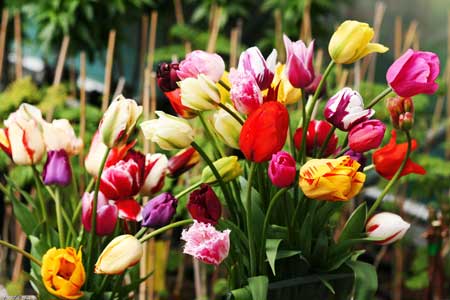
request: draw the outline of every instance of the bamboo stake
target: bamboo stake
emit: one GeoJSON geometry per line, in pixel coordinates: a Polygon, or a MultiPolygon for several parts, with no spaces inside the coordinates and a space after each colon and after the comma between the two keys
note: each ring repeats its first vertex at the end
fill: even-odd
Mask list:
{"type": "MultiPolygon", "coordinates": [[[[12,280],[13,282],[18,280],[22,271],[23,255],[19,253],[17,253],[13,269],[12,280]]],[[[17,245],[20,249],[24,249],[27,237],[26,235],[17,221],[16,222],[16,229],[17,245]]]]}
{"type": "Polygon", "coordinates": [[[282,25],[282,18],[281,11],[277,8],[274,12],[275,26],[275,48],[277,49],[279,61],[284,62],[286,58],[285,59],[285,54],[283,46],[282,33],[283,30],[282,25]]]}
{"type": "MultiPolygon", "coordinates": [[[[147,250],[147,255],[145,256],[147,261],[145,263],[146,270],[154,270],[155,262],[155,239],[152,239],[147,242],[146,252],[147,250]]],[[[156,277],[152,276],[145,282],[146,287],[146,291],[147,299],[149,300],[153,300],[154,298],[154,284],[155,278],[156,277]]]]}
{"type": "Polygon", "coordinates": [[[397,16],[395,20],[394,42],[394,54],[395,58],[396,58],[400,57],[401,53],[402,45],[402,18],[401,16],[397,16]]]}
{"type": "MultiPolygon", "coordinates": [[[[447,72],[446,76],[447,82],[447,118],[450,117],[450,67],[447,67],[447,72]]],[[[447,45],[447,66],[449,66],[450,64],[450,10],[448,13],[447,40],[448,44],[447,45]]],[[[450,122],[447,122],[446,139],[447,145],[449,144],[450,140],[450,122]]],[[[450,147],[446,147],[446,152],[445,150],[446,158],[449,159],[450,157],[450,147]]]]}
{"type": "Polygon", "coordinates": [[[339,79],[338,85],[339,89],[340,89],[344,88],[347,82],[348,77],[349,73],[350,72],[346,69],[345,68],[342,72],[342,73],[339,79]]]}
{"type": "Polygon", "coordinates": [[[360,60],[359,60],[355,62],[354,67],[354,88],[355,90],[359,90],[360,85],[361,81],[361,64],[360,60]]]}
{"type": "Polygon", "coordinates": [[[158,18],[158,12],[156,11],[152,11],[151,15],[150,28],[150,34],[148,50],[148,55],[147,68],[149,68],[149,70],[153,70],[154,59],[154,55],[156,40],[156,34],[158,18]]]}
{"type": "Polygon", "coordinates": [[[126,81],[125,77],[123,76],[121,76],[118,81],[117,85],[113,94],[113,98],[114,98],[122,94],[125,87],[126,81]]]}
{"type": "Polygon", "coordinates": [[[411,47],[414,41],[418,25],[418,21],[414,20],[410,23],[410,25],[405,36],[405,39],[403,45],[402,53],[404,53],[407,49],[411,47]]]}
{"type": "MultiPolygon", "coordinates": [[[[149,117],[152,119],[156,118],[155,117],[155,113],[157,108],[157,104],[156,85],[157,85],[156,78],[156,74],[157,73],[153,72],[150,75],[150,110],[149,117]]],[[[155,144],[151,142],[150,147],[150,151],[151,153],[155,153],[155,144]]]]}
{"type": "MultiPolygon", "coordinates": [[[[80,57],[80,133],[80,137],[83,142],[85,141],[86,125],[86,54],[85,52],[81,52],[80,57]]],[[[84,153],[83,148],[80,154],[80,165],[84,165],[84,153]]]]}
{"type": "Polygon", "coordinates": [[[113,61],[114,55],[114,51],[116,35],[116,30],[112,29],[114,30],[110,30],[109,34],[107,50],[106,63],[105,68],[104,83],[104,87],[102,101],[102,112],[106,111],[107,108],[109,104],[110,91],[112,71],[113,61]]]}
{"type": "Polygon", "coordinates": [[[209,53],[215,52],[218,35],[220,27],[220,20],[222,12],[222,7],[218,6],[214,6],[213,10],[212,8],[212,13],[213,17],[212,17],[210,30],[208,43],[207,46],[207,52],[211,52],[209,53]]]}
{"type": "Polygon", "coordinates": [[[239,28],[235,27],[231,30],[230,39],[230,63],[229,61],[230,68],[234,68],[237,66],[238,56],[238,29],[239,28]]]}
{"type": "Polygon", "coordinates": [[[2,79],[3,71],[3,66],[4,54],[6,37],[8,20],[8,16],[9,14],[7,9],[3,9],[2,13],[2,17],[0,31],[0,80],[2,79]]]}
{"type": "MultiPolygon", "coordinates": [[[[143,106],[143,116],[144,120],[149,120],[150,112],[150,89],[151,73],[149,69],[147,68],[144,73],[144,83],[143,98],[142,102],[143,106]]],[[[144,140],[144,153],[149,153],[150,147],[150,141],[145,139],[144,140]]]]}
{"type": "Polygon", "coordinates": [[[147,42],[148,37],[149,21],[149,16],[144,14],[141,18],[141,38],[140,43],[139,64],[139,79],[141,89],[143,86],[144,79],[144,75],[146,64],[146,60],[145,62],[147,49],[148,40],[147,42]]]}
{"type": "Polygon", "coordinates": [[[302,24],[300,32],[300,39],[304,41],[305,43],[309,44],[312,39],[311,26],[311,13],[310,15],[311,7],[311,0],[306,0],[304,4],[303,15],[302,20],[302,24]]]}
{"type": "MultiPolygon", "coordinates": [[[[184,20],[183,7],[181,1],[182,0],[174,0],[175,13],[176,21],[178,25],[182,25],[184,24],[184,20]]],[[[185,52],[188,53],[192,51],[192,46],[190,42],[191,41],[185,40],[184,44],[185,48],[185,52]]]]}
{"type": "Polygon", "coordinates": [[[14,28],[15,46],[16,62],[15,69],[16,79],[21,79],[22,77],[22,58],[21,37],[21,22],[20,13],[16,13],[14,16],[14,28]]]}
{"type": "Polygon", "coordinates": [[[321,69],[322,69],[324,53],[323,49],[318,49],[316,55],[315,60],[314,58],[314,63],[315,73],[317,74],[321,73],[321,69]]]}

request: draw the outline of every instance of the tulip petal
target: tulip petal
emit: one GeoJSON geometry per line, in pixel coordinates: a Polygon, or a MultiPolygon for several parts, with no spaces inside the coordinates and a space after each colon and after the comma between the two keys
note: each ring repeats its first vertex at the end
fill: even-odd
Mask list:
{"type": "Polygon", "coordinates": [[[142,208],[136,200],[132,199],[128,199],[126,200],[121,200],[115,201],[115,205],[117,206],[118,210],[118,214],[119,218],[127,220],[132,221],[140,222],[142,219],[142,208]]]}

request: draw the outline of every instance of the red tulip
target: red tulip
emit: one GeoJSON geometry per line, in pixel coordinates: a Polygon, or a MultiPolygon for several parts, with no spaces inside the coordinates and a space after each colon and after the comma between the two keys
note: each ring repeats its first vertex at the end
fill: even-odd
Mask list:
{"type": "Polygon", "coordinates": [[[187,205],[187,208],[193,219],[203,223],[209,223],[215,225],[219,219],[221,215],[221,205],[220,201],[214,191],[210,186],[206,184],[202,184],[200,188],[194,191],[190,194],[189,201],[187,205]]]}
{"type": "Polygon", "coordinates": [[[167,167],[169,176],[173,177],[177,177],[186,172],[196,165],[200,160],[200,155],[193,147],[189,147],[180,151],[169,159],[167,167]]]}
{"type": "MultiPolygon", "coordinates": [[[[380,175],[389,180],[392,178],[399,168],[406,154],[407,150],[407,143],[396,144],[396,133],[393,129],[391,139],[387,145],[375,151],[373,155],[373,161],[376,170],[380,175]]],[[[415,163],[409,158],[406,164],[400,175],[400,176],[404,176],[413,173],[422,175],[426,173],[425,169],[419,165],[415,163]]],[[[417,148],[417,144],[416,140],[412,140],[411,150],[413,151],[417,148]]]]}
{"type": "Polygon", "coordinates": [[[256,162],[261,162],[270,160],[272,156],[283,148],[286,140],[289,123],[289,115],[285,106],[278,102],[269,101],[263,104],[251,114],[245,122],[241,131],[239,143],[241,150],[247,159],[256,162]]]}
{"type": "MultiPolygon", "coordinates": [[[[325,121],[321,120],[312,120],[309,124],[307,133],[306,138],[306,150],[308,156],[312,156],[320,150],[328,134],[332,128],[331,124],[325,121]]],[[[330,155],[335,152],[338,141],[337,135],[334,132],[328,143],[322,156],[326,157],[330,155]]],[[[302,138],[302,128],[298,128],[294,135],[294,141],[296,148],[300,150],[301,146],[302,138]]]]}

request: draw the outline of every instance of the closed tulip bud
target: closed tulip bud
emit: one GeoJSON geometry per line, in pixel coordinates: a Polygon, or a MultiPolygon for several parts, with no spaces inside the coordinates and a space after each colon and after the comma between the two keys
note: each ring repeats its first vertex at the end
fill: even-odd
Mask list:
{"type": "Polygon", "coordinates": [[[142,112],[142,106],[138,106],[135,100],[125,98],[121,95],[118,95],[112,102],[106,111],[99,126],[99,131],[102,141],[107,147],[111,148],[125,143],[135,127],[136,122],[142,112]]]}
{"type": "Polygon", "coordinates": [[[370,43],[374,35],[374,31],[367,23],[363,23],[351,20],[347,20],[340,25],[331,38],[328,48],[329,53],[333,61],[340,64],[350,64],[360,59],[373,52],[383,53],[388,51],[388,48],[378,43],[370,43]]]}
{"type": "Polygon", "coordinates": [[[217,104],[220,103],[220,94],[218,88],[214,82],[205,75],[199,74],[197,78],[187,78],[179,82],[181,93],[181,102],[184,106],[197,111],[202,111],[213,110],[217,108],[217,104]]]}
{"type": "Polygon", "coordinates": [[[273,155],[269,165],[268,171],[268,175],[273,185],[274,185],[280,188],[287,187],[291,185],[295,181],[296,173],[296,163],[293,157],[288,153],[284,151],[281,151],[273,155]]]}
{"type": "Polygon", "coordinates": [[[103,274],[114,275],[123,273],[128,268],[138,263],[142,256],[143,252],[142,244],[132,235],[127,234],[118,236],[109,243],[100,255],[95,265],[95,274],[103,274]]]}
{"type": "Polygon", "coordinates": [[[248,114],[254,111],[262,105],[263,101],[263,97],[260,89],[256,81],[250,72],[246,71],[239,71],[232,68],[229,75],[230,84],[231,82],[230,96],[233,103],[235,107],[239,112],[244,114],[248,114]]]}
{"type": "Polygon", "coordinates": [[[406,131],[411,129],[413,125],[414,119],[413,113],[407,112],[404,114],[400,115],[399,120],[399,128],[406,131]]]}
{"type": "Polygon", "coordinates": [[[188,203],[187,208],[189,212],[193,219],[203,223],[208,223],[214,225],[216,225],[221,216],[221,212],[222,210],[220,201],[214,191],[210,186],[206,184],[202,184],[200,188],[194,191],[190,194],[188,203]]]}
{"type": "Polygon", "coordinates": [[[410,224],[406,222],[399,216],[395,214],[387,212],[383,212],[375,215],[369,219],[366,225],[366,232],[369,237],[379,239],[381,240],[374,242],[381,245],[386,245],[394,242],[401,239],[409,228],[410,224]]]}
{"type": "Polygon", "coordinates": [[[264,90],[270,87],[271,84],[274,77],[275,68],[277,56],[277,51],[274,49],[265,61],[264,57],[260,51],[257,47],[251,47],[241,53],[239,60],[238,67],[238,71],[242,72],[247,71],[253,76],[261,90],[264,90]]]}
{"type": "Polygon", "coordinates": [[[351,129],[348,136],[349,146],[354,151],[362,153],[379,147],[383,139],[386,130],[386,126],[380,121],[375,119],[373,120],[368,120],[358,124],[351,129]]]}
{"type": "Polygon", "coordinates": [[[170,92],[177,89],[178,87],[177,82],[180,81],[179,76],[178,78],[177,72],[179,69],[179,64],[177,63],[162,63],[158,66],[156,75],[157,79],[157,83],[160,89],[164,92],[170,92]]]}
{"type": "Polygon", "coordinates": [[[60,119],[55,121],[54,119],[52,123],[42,122],[44,140],[45,142],[47,151],[55,150],[59,150],[63,149],[69,156],[79,154],[83,146],[83,141],[79,138],[76,137],[73,127],[70,124],[68,120],[64,119],[60,119]]]}
{"type": "Polygon", "coordinates": [[[49,185],[54,184],[62,186],[66,186],[71,183],[72,175],[72,171],[68,154],[67,154],[63,148],[59,150],[50,150],[47,155],[47,160],[44,166],[42,175],[44,184],[49,185]]]}
{"type": "Polygon", "coordinates": [[[287,58],[286,63],[285,72],[290,82],[294,87],[299,88],[303,88],[309,85],[313,81],[315,76],[314,73],[313,61],[314,51],[314,41],[310,43],[308,47],[300,40],[293,43],[285,34],[283,37],[284,43],[286,50],[286,56],[287,58]]]}
{"type": "Polygon", "coordinates": [[[359,93],[347,87],[345,87],[329,99],[324,110],[324,115],[327,121],[343,131],[347,131],[357,124],[369,119],[376,112],[372,109],[364,109],[363,99],[359,93]]]}
{"type": "Polygon", "coordinates": [[[434,52],[417,51],[409,49],[390,66],[386,74],[386,79],[390,86],[396,94],[402,97],[411,97],[418,94],[434,94],[438,88],[438,85],[435,81],[439,74],[440,70],[440,63],[439,58],[434,52]]]}
{"type": "Polygon", "coordinates": [[[167,171],[168,161],[167,157],[164,154],[157,153],[153,154],[147,154],[145,164],[144,182],[140,191],[140,195],[150,196],[158,192],[163,188],[165,176],[167,171]]]}
{"type": "Polygon", "coordinates": [[[156,115],[160,118],[142,122],[140,125],[145,138],[158,144],[162,149],[167,150],[182,149],[188,147],[194,139],[192,127],[184,120],[167,114],[161,111],[156,111],[156,115]]]}
{"type": "MultiPolygon", "coordinates": [[[[118,212],[116,205],[110,204],[102,192],[99,192],[97,200],[96,230],[96,234],[101,236],[106,235],[113,233],[117,222],[118,212]]],[[[92,211],[94,192],[90,193],[84,193],[82,199],[82,223],[86,231],[91,232],[92,211]]]]}
{"type": "Polygon", "coordinates": [[[359,163],[360,165],[360,167],[358,169],[359,173],[360,171],[361,173],[366,165],[367,159],[364,155],[363,153],[357,152],[350,149],[343,154],[349,156],[351,159],[359,163]]]}
{"type": "Polygon", "coordinates": [[[168,170],[169,176],[173,177],[177,177],[186,172],[196,165],[200,160],[200,156],[196,150],[192,147],[190,147],[180,151],[175,155],[170,158],[168,162],[168,170]]]}
{"type": "Polygon", "coordinates": [[[218,54],[214,53],[209,53],[205,51],[199,50],[195,50],[187,55],[185,59],[179,63],[179,69],[177,72],[178,77],[182,80],[192,77],[196,79],[199,74],[203,74],[210,78],[213,82],[218,82],[221,78],[225,70],[225,64],[222,58],[218,54]]]}
{"type": "Polygon", "coordinates": [[[298,102],[302,95],[302,90],[298,88],[293,87],[289,81],[284,71],[285,67],[286,66],[282,64],[278,64],[276,70],[275,76],[272,84],[272,88],[277,91],[277,95],[275,96],[275,100],[283,104],[292,104],[298,102]]]}
{"type": "Polygon", "coordinates": [[[147,202],[143,209],[142,214],[142,226],[147,227],[155,228],[156,229],[164,226],[169,224],[175,214],[178,201],[171,193],[165,192],[155,197],[147,202]]]}
{"type": "MultiPolygon", "coordinates": [[[[243,171],[238,161],[238,156],[230,156],[224,157],[219,159],[213,163],[223,181],[226,182],[230,181],[241,175],[243,171]]],[[[206,166],[202,172],[202,182],[205,183],[212,184],[217,183],[217,179],[214,175],[210,167],[206,166]]]]}
{"type": "MultiPolygon", "coordinates": [[[[235,149],[239,149],[239,138],[242,126],[235,118],[226,111],[221,109],[214,114],[214,128],[218,134],[227,145],[235,149]]],[[[234,111],[234,108],[231,107],[231,105],[226,104],[229,108],[229,109],[234,111]]]]}
{"type": "MultiPolygon", "coordinates": [[[[332,126],[328,122],[321,120],[311,120],[308,126],[308,130],[306,136],[306,152],[308,156],[312,156],[318,153],[323,146],[326,140],[326,138],[332,129],[332,126]]],[[[331,137],[328,141],[322,154],[323,157],[327,157],[335,152],[337,147],[338,139],[337,135],[334,132],[331,137]]],[[[301,149],[303,130],[302,128],[298,128],[295,132],[294,137],[294,144],[299,151],[301,149]]]]}
{"type": "Polygon", "coordinates": [[[414,116],[414,108],[412,99],[409,97],[405,98],[401,97],[394,97],[396,98],[391,98],[387,100],[387,107],[391,117],[391,121],[394,127],[398,129],[408,130],[412,128],[414,116]]]}

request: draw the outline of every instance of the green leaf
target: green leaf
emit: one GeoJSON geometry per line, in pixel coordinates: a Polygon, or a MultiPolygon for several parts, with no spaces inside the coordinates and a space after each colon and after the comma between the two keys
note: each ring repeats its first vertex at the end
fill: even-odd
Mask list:
{"type": "Polygon", "coordinates": [[[252,295],[250,291],[248,286],[246,286],[246,287],[238,289],[233,290],[229,293],[232,295],[228,297],[229,299],[240,300],[252,300],[252,295]]]}
{"type": "Polygon", "coordinates": [[[277,253],[276,260],[278,260],[291,257],[297,255],[301,256],[299,257],[303,259],[305,259],[300,255],[301,253],[301,251],[291,250],[279,250],[277,253]]]}
{"type": "Polygon", "coordinates": [[[319,275],[318,277],[320,280],[324,285],[332,294],[336,294],[336,293],[333,287],[326,279],[319,275]]]}
{"type": "Polygon", "coordinates": [[[269,281],[267,277],[268,276],[258,276],[254,277],[248,278],[250,293],[251,291],[252,299],[255,300],[266,300],[267,298],[268,286],[269,281]]]}
{"type": "Polygon", "coordinates": [[[266,242],[266,251],[267,259],[274,275],[276,275],[275,266],[275,261],[277,256],[278,248],[282,240],[280,239],[267,239],[266,242]]]}
{"type": "Polygon", "coordinates": [[[299,236],[300,242],[300,248],[304,256],[309,257],[310,253],[311,253],[312,233],[312,218],[311,213],[308,213],[301,227],[299,236]]]}
{"type": "Polygon", "coordinates": [[[361,237],[361,233],[362,233],[365,225],[367,213],[367,207],[365,202],[358,206],[347,221],[341,234],[339,238],[339,242],[341,242],[350,239],[357,238],[361,237]]]}
{"type": "Polygon", "coordinates": [[[38,222],[38,221],[35,216],[31,213],[27,206],[21,202],[14,196],[13,195],[12,191],[10,191],[10,198],[12,202],[13,206],[14,214],[16,218],[19,222],[23,230],[27,235],[27,236],[31,235],[34,231],[38,222]]]}
{"type": "Polygon", "coordinates": [[[370,264],[364,262],[358,261],[348,261],[347,264],[354,271],[355,281],[355,293],[354,298],[360,300],[369,300],[373,299],[373,297],[378,287],[378,283],[376,270],[374,266],[370,264]]]}

